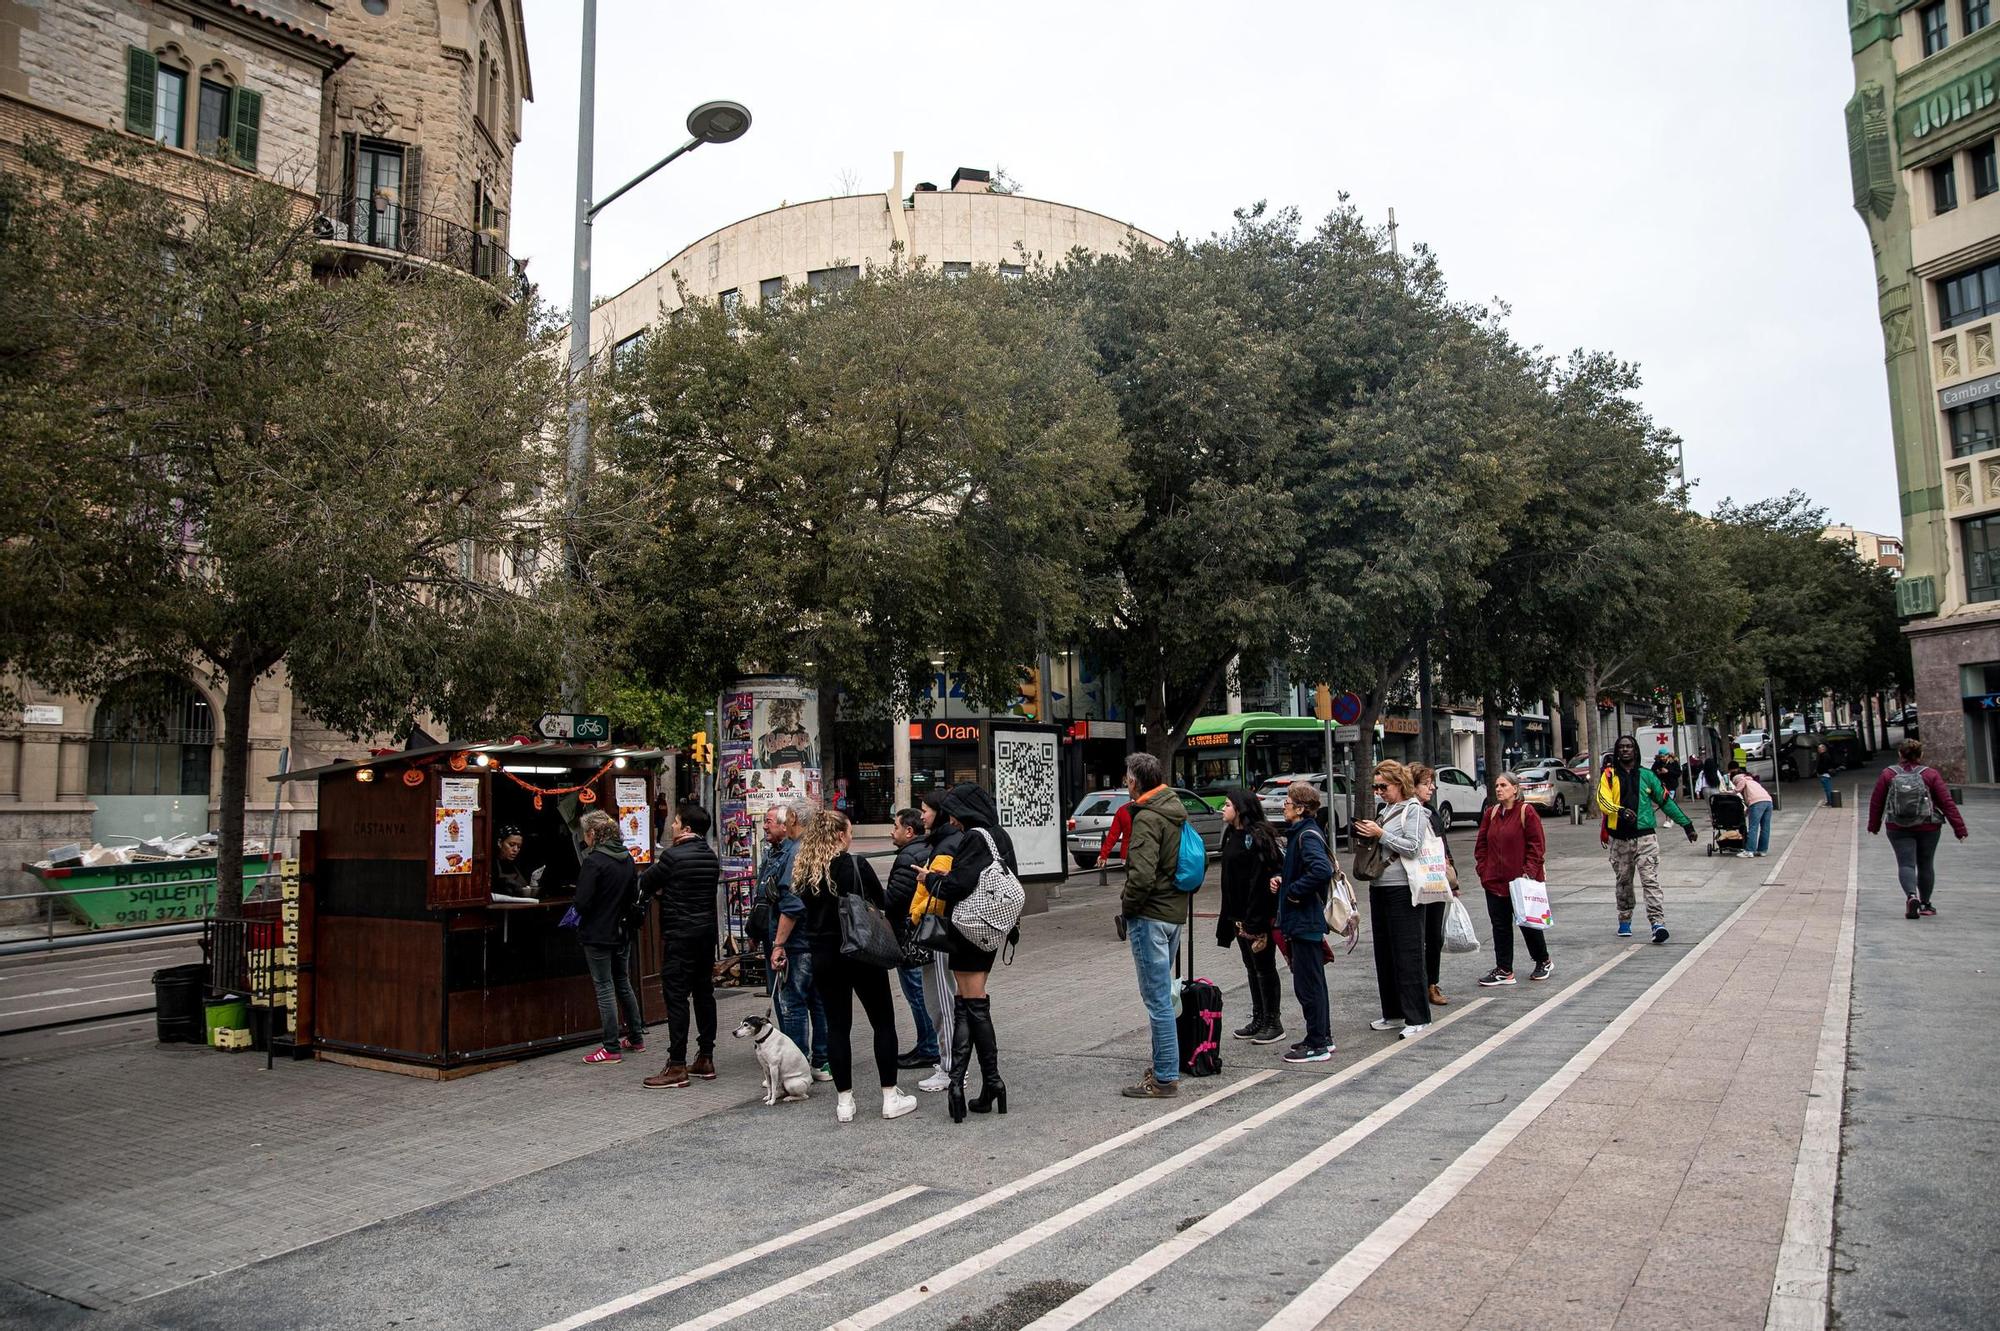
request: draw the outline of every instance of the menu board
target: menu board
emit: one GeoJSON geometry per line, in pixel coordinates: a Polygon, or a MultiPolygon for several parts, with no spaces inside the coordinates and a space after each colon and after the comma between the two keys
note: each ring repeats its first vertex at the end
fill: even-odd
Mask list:
{"type": "Polygon", "coordinates": [[[473,816],[470,810],[439,807],[435,812],[433,873],[439,875],[458,875],[472,873],[473,845],[473,816]]]}
{"type": "Polygon", "coordinates": [[[652,862],[651,810],[646,798],[646,781],[642,778],[614,778],[614,796],[617,807],[617,818],[621,836],[635,863],[643,865],[652,862]]]}

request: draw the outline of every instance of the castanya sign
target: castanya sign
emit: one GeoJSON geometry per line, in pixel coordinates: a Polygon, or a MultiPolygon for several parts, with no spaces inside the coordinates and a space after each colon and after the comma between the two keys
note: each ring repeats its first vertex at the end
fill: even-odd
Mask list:
{"type": "Polygon", "coordinates": [[[1900,136],[1907,142],[1919,141],[1994,104],[2000,97],[2000,61],[1994,61],[1949,82],[1930,94],[1897,109],[1897,123],[1900,136]]]}

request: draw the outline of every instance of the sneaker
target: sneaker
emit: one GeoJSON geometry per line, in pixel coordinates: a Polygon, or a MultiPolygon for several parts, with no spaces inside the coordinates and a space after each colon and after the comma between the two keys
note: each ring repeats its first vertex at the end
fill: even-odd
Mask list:
{"type": "Polygon", "coordinates": [[[678,1062],[670,1062],[658,1073],[643,1080],[642,1086],[649,1089],[684,1088],[690,1086],[690,1073],[688,1067],[678,1062]]]}
{"type": "Polygon", "coordinates": [[[628,1052],[643,1052],[645,1048],[644,1037],[633,1038],[635,1037],[621,1037],[620,1044],[621,1050],[628,1052]]]}
{"type": "Polygon", "coordinates": [[[1370,1029],[1377,1031],[1389,1031],[1403,1025],[1402,1019],[1397,1019],[1384,1017],[1375,1019],[1370,1022],[1370,1029]]]}
{"type": "Polygon", "coordinates": [[[1737,852],[1735,857],[1746,859],[1752,859],[1756,858],[1755,854],[1746,850],[1737,852]]]}
{"type": "Polygon", "coordinates": [[[1529,977],[1531,981],[1546,981],[1551,977],[1553,968],[1552,961],[1543,961],[1536,964],[1529,977]]]}
{"type": "Polygon", "coordinates": [[[856,1103],[852,1092],[843,1092],[838,1094],[836,1104],[836,1118],[838,1123],[845,1124],[852,1123],[856,1115],[856,1103]]]}
{"type": "Polygon", "coordinates": [[[927,1054],[913,1049],[897,1056],[896,1065],[899,1069],[908,1069],[927,1068],[936,1065],[939,1056],[934,1052],[927,1054]]]}
{"type": "Polygon", "coordinates": [[[622,1062],[622,1055],[616,1051],[601,1046],[584,1057],[582,1061],[588,1064],[613,1064],[622,1062]]]}
{"type": "Polygon", "coordinates": [[[1920,904],[1919,911],[1921,916],[1928,917],[1935,916],[1937,913],[1935,908],[1930,902],[1924,902],[1920,904]]]}
{"type": "Polygon", "coordinates": [[[1178,1079],[1162,1083],[1155,1076],[1150,1067],[1139,1082],[1133,1085],[1123,1088],[1122,1095],[1128,1098],[1172,1098],[1178,1095],[1178,1079]]]}
{"type": "Polygon", "coordinates": [[[1652,935],[1652,942],[1657,945],[1666,943],[1671,936],[1665,924],[1653,926],[1652,935]]]}
{"type": "Polygon", "coordinates": [[[689,1074],[698,1079],[712,1081],[716,1079],[717,1075],[712,1057],[707,1054],[699,1054],[688,1068],[689,1074]]]}
{"type": "Polygon", "coordinates": [[[1919,898],[1915,896],[1911,896],[1906,899],[1906,919],[1918,919],[1921,912],[1921,904],[1919,898]]]}
{"type": "Polygon", "coordinates": [[[1518,982],[1513,972],[1500,969],[1496,967],[1477,982],[1480,987],[1492,987],[1513,986],[1518,982]]]}
{"type": "Polygon", "coordinates": [[[1620,937],[1631,937],[1633,932],[1630,920],[1621,920],[1618,925],[1616,934],[1620,937]]]}
{"type": "Polygon", "coordinates": [[[883,1088],[882,1117],[886,1120],[898,1118],[914,1111],[918,1106],[917,1099],[897,1087],[883,1088]]]}
{"type": "Polygon", "coordinates": [[[1276,1022],[1267,1020],[1266,1025],[1256,1033],[1249,1037],[1252,1044],[1265,1045],[1275,1043],[1285,1037],[1286,1033],[1282,1026],[1276,1022]]]}
{"type": "Polygon", "coordinates": [[[940,1093],[947,1090],[950,1085],[950,1076],[941,1066],[933,1067],[932,1074],[918,1083],[918,1089],[923,1092],[930,1093],[940,1093]]]}
{"type": "Polygon", "coordinates": [[[1330,1061],[1333,1055],[1332,1047],[1313,1047],[1290,1050],[1283,1057],[1285,1062],[1292,1064],[1320,1063],[1330,1061]]]}
{"type": "Polygon", "coordinates": [[[1427,1031],[1429,1023],[1422,1023],[1414,1025],[1407,1025],[1402,1029],[1400,1039],[1413,1039],[1427,1031]]]}
{"type": "Polygon", "coordinates": [[[1752,853],[1754,858],[1762,858],[1767,857],[1767,852],[1760,851],[1752,853]]]}
{"type": "Polygon", "coordinates": [[[829,1064],[822,1063],[814,1067],[812,1075],[815,1082],[829,1082],[833,1080],[829,1064]]]}
{"type": "Polygon", "coordinates": [[[1246,1025],[1233,1032],[1234,1038],[1247,1040],[1252,1039],[1263,1031],[1266,1021],[1262,1018],[1256,1018],[1246,1025]]]}

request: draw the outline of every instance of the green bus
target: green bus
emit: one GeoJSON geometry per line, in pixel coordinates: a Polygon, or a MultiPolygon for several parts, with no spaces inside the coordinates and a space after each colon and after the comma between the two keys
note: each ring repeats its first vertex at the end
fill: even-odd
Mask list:
{"type": "Polygon", "coordinates": [[[1259,712],[1201,717],[1192,723],[1174,755],[1172,783],[1190,790],[1219,810],[1229,787],[1244,786],[1254,792],[1275,776],[1323,772],[1325,763],[1323,723],[1314,718],[1259,712]]]}

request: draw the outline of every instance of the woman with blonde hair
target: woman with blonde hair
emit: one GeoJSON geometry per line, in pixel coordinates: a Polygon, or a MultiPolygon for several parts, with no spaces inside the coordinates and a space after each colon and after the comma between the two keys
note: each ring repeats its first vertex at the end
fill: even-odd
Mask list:
{"type": "Polygon", "coordinates": [[[839,897],[859,894],[878,908],[886,908],[884,889],[873,867],[853,853],[851,827],[847,816],[827,809],[811,815],[793,865],[793,888],[806,906],[800,930],[811,952],[814,980],[826,1011],[830,1067],[837,1094],[836,1119],[843,1124],[854,1120],[852,1031],[854,1002],[858,999],[872,1027],[874,1058],[882,1091],[882,1117],[891,1120],[913,1111],[918,1102],[898,1086],[898,1035],[886,969],[846,957],[841,950],[839,897]]]}
{"type": "Polygon", "coordinates": [[[1418,857],[1430,826],[1429,813],[1416,797],[1414,780],[1405,764],[1390,759],[1375,765],[1371,789],[1381,806],[1377,818],[1356,820],[1353,830],[1361,836],[1378,839],[1386,856],[1382,872],[1370,885],[1369,908],[1382,1016],[1370,1023],[1373,1030],[1386,1031],[1402,1025],[1401,1038],[1413,1038],[1426,1030],[1431,1019],[1424,956],[1424,910],[1412,903],[1408,864],[1418,857]]]}

